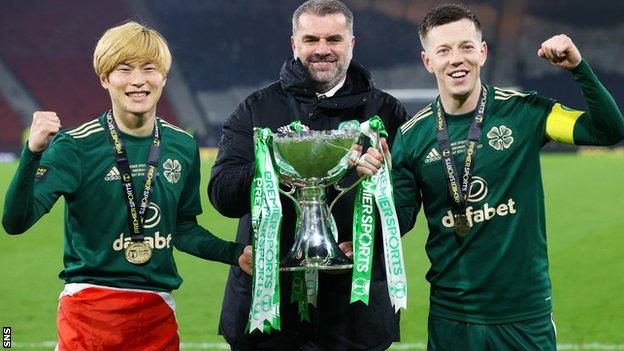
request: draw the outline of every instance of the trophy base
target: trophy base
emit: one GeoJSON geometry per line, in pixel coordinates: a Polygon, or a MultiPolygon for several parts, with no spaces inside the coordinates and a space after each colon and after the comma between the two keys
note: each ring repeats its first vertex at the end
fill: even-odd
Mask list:
{"type": "Polygon", "coordinates": [[[280,271],[302,271],[310,269],[319,270],[330,270],[334,271],[341,270],[347,270],[352,268],[353,264],[347,260],[343,259],[339,257],[329,258],[311,257],[313,258],[289,259],[282,260],[280,271]]]}
{"type": "Polygon", "coordinates": [[[323,271],[344,271],[352,269],[353,265],[354,264],[343,264],[345,265],[329,266],[311,266],[289,267],[282,267],[281,266],[280,271],[286,272],[297,271],[304,271],[309,269],[313,269],[323,271]]]}

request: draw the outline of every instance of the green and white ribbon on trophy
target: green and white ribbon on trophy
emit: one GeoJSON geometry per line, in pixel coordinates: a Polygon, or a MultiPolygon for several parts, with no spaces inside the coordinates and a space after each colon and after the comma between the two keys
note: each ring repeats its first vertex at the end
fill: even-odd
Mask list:
{"type": "Polygon", "coordinates": [[[385,265],[389,296],[392,305],[397,312],[400,308],[407,309],[407,286],[405,268],[399,226],[394,201],[390,167],[380,146],[380,137],[387,137],[387,133],[379,116],[375,116],[368,121],[361,124],[361,131],[382,154],[384,158],[382,166],[376,174],[360,183],[354,209],[354,227],[353,231],[354,261],[351,296],[351,303],[361,301],[368,306],[372,266],[372,260],[375,226],[375,218],[373,197],[379,211],[382,229],[385,265]]]}
{"type": "Polygon", "coordinates": [[[375,229],[375,223],[376,219],[375,214],[374,196],[376,187],[376,182],[370,177],[360,183],[354,206],[353,231],[353,244],[354,260],[352,280],[351,298],[350,303],[361,301],[368,306],[370,288],[370,284],[372,269],[372,256],[374,243],[375,229]]]}
{"type": "Polygon", "coordinates": [[[252,298],[248,328],[250,332],[257,329],[263,332],[268,332],[272,329],[280,330],[280,293],[279,274],[280,230],[282,214],[282,209],[279,194],[278,175],[275,171],[271,149],[272,133],[269,128],[254,128],[254,135],[256,168],[251,190],[251,211],[253,234],[253,281],[252,298]]]}
{"type": "Polygon", "coordinates": [[[343,270],[353,268],[351,302],[361,301],[368,305],[369,297],[375,225],[375,204],[379,210],[382,229],[386,272],[390,300],[396,311],[406,307],[407,289],[400,233],[394,203],[389,164],[385,158],[382,166],[375,176],[362,178],[345,189],[336,184],[347,172],[349,160],[352,156],[361,134],[366,135],[377,149],[381,150],[379,145],[380,135],[386,138],[387,134],[380,118],[376,116],[361,124],[357,121],[342,122],[338,130],[322,131],[310,131],[298,121],[289,125],[289,132],[274,134],[267,128],[254,128],[255,170],[251,192],[251,200],[254,256],[252,300],[249,317],[248,330],[266,332],[280,328],[280,286],[279,275],[281,270],[293,272],[293,281],[291,302],[297,302],[301,320],[310,320],[309,304],[316,305],[319,288],[318,281],[318,270],[343,270]],[[338,199],[359,184],[359,188],[354,207],[353,239],[354,245],[354,264],[342,252],[337,244],[338,232],[331,210],[338,199]],[[284,259],[280,260],[280,235],[282,212],[280,193],[294,201],[297,214],[295,242],[284,259]],[[340,192],[328,207],[325,201],[325,188],[332,185],[340,192]],[[280,180],[290,191],[280,189],[280,180]]]}

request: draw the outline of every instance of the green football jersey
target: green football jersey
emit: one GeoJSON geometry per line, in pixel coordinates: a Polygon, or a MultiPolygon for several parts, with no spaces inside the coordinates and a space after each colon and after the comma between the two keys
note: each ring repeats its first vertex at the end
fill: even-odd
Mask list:
{"type": "MultiPolygon", "coordinates": [[[[432,265],[425,278],[431,283],[430,313],[435,316],[476,323],[504,323],[529,319],[545,315],[551,311],[551,284],[549,280],[545,226],[544,202],[539,153],[545,142],[546,118],[554,102],[531,93],[502,90],[488,85],[487,114],[484,121],[467,202],[467,215],[472,227],[465,240],[458,239],[453,228],[452,201],[449,193],[436,134],[436,104],[431,104],[403,125],[394,142],[393,153],[395,194],[399,216],[410,216],[413,223],[415,212],[402,211],[422,202],[430,233],[425,247],[432,265]]],[[[453,156],[458,171],[462,169],[465,156],[465,143],[474,113],[446,117],[453,156]]]]}
{"type": "MultiPolygon", "coordinates": [[[[112,146],[108,138],[105,115],[97,119],[57,134],[40,159],[34,183],[34,198],[49,211],[60,195],[65,197],[64,267],[59,276],[68,283],[88,283],[116,287],[168,291],[178,288],[182,282],[173,259],[173,241],[178,218],[193,218],[202,212],[198,190],[200,179],[200,164],[198,146],[194,138],[177,127],[159,118],[157,124],[161,132],[161,153],[151,198],[144,222],[145,242],[153,248],[151,261],[143,265],[134,265],[125,260],[124,249],[130,242],[127,207],[112,146]]],[[[135,202],[140,200],[152,136],[136,137],[121,133],[126,148],[135,188],[135,202]]]]}
{"type": "MultiPolygon", "coordinates": [[[[466,213],[472,228],[465,239],[459,239],[455,233],[449,192],[437,138],[435,105],[429,105],[401,126],[393,145],[392,152],[394,168],[393,175],[397,212],[403,233],[411,228],[422,203],[428,224],[429,234],[426,245],[426,251],[432,265],[426,276],[431,285],[430,300],[430,313],[435,316],[467,322],[496,324],[526,320],[546,315],[551,311],[551,285],[549,277],[545,225],[544,195],[541,177],[539,150],[549,140],[578,145],[612,145],[624,139],[624,118],[613,98],[597,78],[584,60],[570,72],[582,91],[588,111],[572,110],[553,100],[540,97],[535,93],[526,93],[486,86],[488,92],[487,111],[478,145],[471,186],[468,192],[466,213]]],[[[473,119],[473,113],[446,117],[453,156],[458,171],[464,167],[466,138],[473,119]]]]}

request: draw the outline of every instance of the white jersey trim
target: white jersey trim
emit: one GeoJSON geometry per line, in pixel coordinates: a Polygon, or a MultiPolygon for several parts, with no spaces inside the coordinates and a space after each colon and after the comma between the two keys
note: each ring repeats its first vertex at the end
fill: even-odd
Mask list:
{"type": "Polygon", "coordinates": [[[185,134],[193,138],[193,136],[179,127],[176,126],[162,119],[160,119],[162,126],[168,128],[172,129],[185,134]]]}
{"type": "Polygon", "coordinates": [[[401,126],[401,132],[404,133],[408,131],[410,129],[419,121],[431,115],[432,115],[432,108],[431,104],[421,110],[417,113],[409,120],[401,126]]]}
{"type": "Polygon", "coordinates": [[[81,125],[74,128],[68,130],[67,133],[70,134],[77,134],[82,132],[86,129],[94,125],[99,125],[99,123],[98,119],[94,119],[81,125]]]}
{"type": "Polygon", "coordinates": [[[77,139],[85,138],[91,135],[99,132],[104,130],[102,126],[100,125],[97,119],[86,123],[76,128],[66,131],[67,135],[71,136],[72,138],[77,139]]]}
{"type": "Polygon", "coordinates": [[[105,130],[101,127],[97,127],[97,128],[89,130],[90,131],[79,134],[68,134],[71,136],[75,139],[80,139],[85,138],[91,135],[105,130]]]}
{"type": "Polygon", "coordinates": [[[503,90],[499,88],[494,88],[495,90],[495,100],[507,100],[513,97],[525,97],[530,95],[530,93],[523,93],[519,91],[513,90],[503,90]]]}

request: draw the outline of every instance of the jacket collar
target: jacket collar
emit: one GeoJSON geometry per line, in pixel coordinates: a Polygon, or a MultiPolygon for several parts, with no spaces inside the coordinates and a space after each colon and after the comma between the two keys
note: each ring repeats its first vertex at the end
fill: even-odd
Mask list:
{"type": "MultiPolygon", "coordinates": [[[[371,77],[370,73],[358,63],[352,60],[348,69],[345,84],[333,97],[325,99],[320,103],[322,107],[343,109],[344,108],[365,103],[369,92],[375,87],[371,77]]],[[[282,88],[287,94],[292,95],[298,100],[304,102],[316,101],[317,97],[312,83],[312,79],[307,69],[299,59],[288,58],[283,65],[280,74],[280,84],[282,88]]]]}

